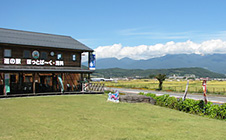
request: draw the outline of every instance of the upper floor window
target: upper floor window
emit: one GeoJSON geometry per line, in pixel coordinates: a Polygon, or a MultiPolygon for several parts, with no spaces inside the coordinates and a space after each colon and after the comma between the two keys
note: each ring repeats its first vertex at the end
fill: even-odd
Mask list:
{"type": "Polygon", "coordinates": [[[72,56],[72,61],[76,61],[76,55],[74,53],[72,56]]]}
{"type": "Polygon", "coordinates": [[[12,57],[11,54],[11,49],[4,49],[4,57],[12,57]]]}
{"type": "Polygon", "coordinates": [[[41,52],[41,57],[39,58],[46,60],[47,60],[47,52],[41,52]]]}
{"type": "Polygon", "coordinates": [[[24,50],[23,55],[24,58],[31,58],[31,51],[27,50],[24,50]]]}
{"type": "Polygon", "coordinates": [[[57,54],[57,58],[58,60],[62,60],[62,54],[57,54]]]}

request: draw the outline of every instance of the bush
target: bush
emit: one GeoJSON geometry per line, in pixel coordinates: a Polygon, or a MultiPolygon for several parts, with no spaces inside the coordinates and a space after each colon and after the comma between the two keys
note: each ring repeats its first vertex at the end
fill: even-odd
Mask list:
{"type": "Polygon", "coordinates": [[[176,109],[177,105],[178,107],[178,102],[176,98],[174,97],[168,97],[166,101],[166,103],[167,107],[172,109],[176,109]]]}
{"type": "Polygon", "coordinates": [[[213,105],[213,103],[209,102],[206,105],[203,100],[196,101],[196,100],[191,99],[187,99],[183,101],[182,98],[180,98],[170,97],[169,95],[165,94],[166,95],[156,96],[155,94],[149,93],[148,94],[140,93],[140,95],[145,95],[154,98],[156,101],[156,105],[162,106],[181,111],[188,113],[200,115],[204,115],[208,116],[212,118],[222,119],[226,119],[226,104],[220,105],[222,106],[217,105],[213,105]]]}

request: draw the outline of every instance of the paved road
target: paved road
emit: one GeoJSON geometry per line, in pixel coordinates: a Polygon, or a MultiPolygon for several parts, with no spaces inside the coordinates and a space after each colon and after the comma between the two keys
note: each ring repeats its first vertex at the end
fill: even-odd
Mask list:
{"type": "MultiPolygon", "coordinates": [[[[119,88],[109,87],[105,87],[105,90],[117,90],[122,93],[129,94],[137,94],[141,92],[148,93],[153,93],[157,95],[169,94],[170,96],[179,97],[179,98],[183,97],[183,93],[167,92],[162,91],[146,90],[135,89],[119,88]]],[[[208,95],[208,92],[207,94],[207,100],[214,103],[221,104],[226,103],[226,97],[215,96],[213,95],[208,95]]],[[[203,95],[191,94],[188,93],[187,96],[187,98],[197,100],[203,100],[203,95]]]]}

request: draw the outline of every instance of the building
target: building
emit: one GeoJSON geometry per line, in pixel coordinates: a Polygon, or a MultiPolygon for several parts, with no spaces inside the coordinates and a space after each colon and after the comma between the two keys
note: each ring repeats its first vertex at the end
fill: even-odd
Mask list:
{"type": "Polygon", "coordinates": [[[27,93],[38,94],[36,93],[53,92],[78,91],[82,91],[82,83],[84,83],[85,79],[89,79],[89,75],[95,70],[95,57],[93,53],[93,50],[76,40],[69,36],[57,35],[33,32],[24,31],[0,28],[0,94],[5,95],[27,93]],[[81,58],[83,52],[88,52],[90,57],[89,58],[89,69],[82,69],[81,64],[81,58]]]}

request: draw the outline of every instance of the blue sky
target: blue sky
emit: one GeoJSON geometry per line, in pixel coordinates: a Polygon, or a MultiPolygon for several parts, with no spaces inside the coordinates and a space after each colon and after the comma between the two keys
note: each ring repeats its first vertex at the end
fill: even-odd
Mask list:
{"type": "Polygon", "coordinates": [[[128,47],[134,47],[142,45],[156,46],[156,44],[165,44],[172,41],[176,43],[181,42],[185,42],[189,40],[195,43],[203,43],[204,41],[220,39],[225,42],[226,38],[226,0],[0,0],[0,28],[6,28],[15,29],[39,32],[66,35],[72,36],[73,38],[77,39],[91,48],[95,49],[101,46],[112,46],[115,44],[121,45],[121,48],[128,47]]]}

